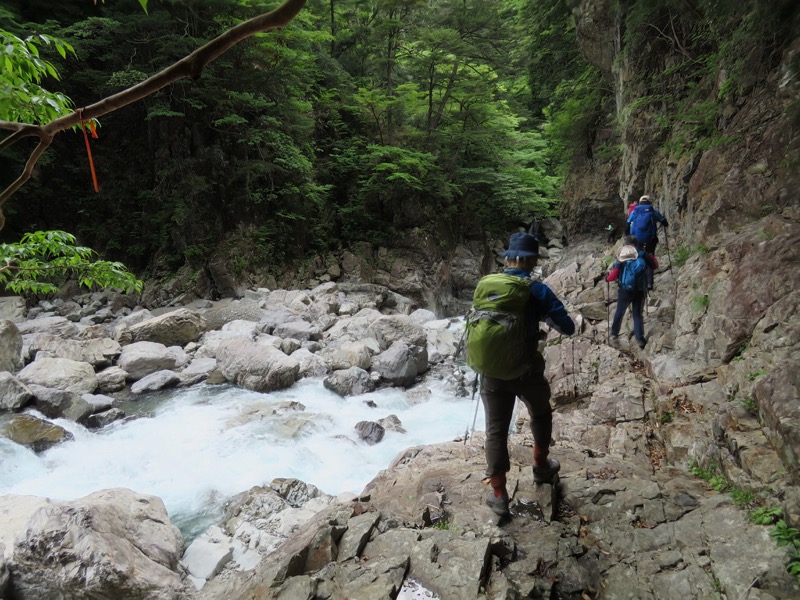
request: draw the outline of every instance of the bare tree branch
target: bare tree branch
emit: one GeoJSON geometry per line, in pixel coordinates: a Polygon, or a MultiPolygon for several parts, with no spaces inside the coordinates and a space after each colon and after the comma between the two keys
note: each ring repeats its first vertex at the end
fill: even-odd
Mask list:
{"type": "Polygon", "coordinates": [[[259,32],[264,32],[287,25],[305,5],[306,0],[287,0],[274,10],[246,21],[228,30],[177,62],[136,85],[41,126],[0,120],[0,129],[14,132],[0,143],[0,152],[25,137],[38,137],[40,141],[27,161],[22,174],[0,194],[0,230],[4,224],[1,207],[31,176],[36,162],[57,134],[82,122],[100,117],[149,96],[172,83],[186,77],[198,78],[205,67],[239,42],[259,32]]]}

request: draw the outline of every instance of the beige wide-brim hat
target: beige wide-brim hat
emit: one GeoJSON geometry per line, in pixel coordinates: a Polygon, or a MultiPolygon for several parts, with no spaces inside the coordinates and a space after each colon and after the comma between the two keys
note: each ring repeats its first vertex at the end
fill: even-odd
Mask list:
{"type": "Polygon", "coordinates": [[[620,250],[618,256],[618,260],[621,262],[626,262],[631,260],[635,260],[638,256],[638,252],[637,248],[631,245],[624,245],[620,250]]]}

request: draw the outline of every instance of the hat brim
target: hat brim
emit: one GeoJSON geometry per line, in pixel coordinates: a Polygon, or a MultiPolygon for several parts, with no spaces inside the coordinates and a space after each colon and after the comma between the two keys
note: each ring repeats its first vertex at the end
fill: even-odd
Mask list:
{"type": "Polygon", "coordinates": [[[638,250],[630,246],[623,246],[618,253],[617,260],[621,262],[626,262],[634,260],[638,258],[638,250]]]}
{"type": "Polygon", "coordinates": [[[529,257],[538,257],[540,256],[538,252],[522,251],[515,251],[507,250],[498,254],[498,256],[506,258],[511,258],[522,257],[520,258],[529,257]]]}

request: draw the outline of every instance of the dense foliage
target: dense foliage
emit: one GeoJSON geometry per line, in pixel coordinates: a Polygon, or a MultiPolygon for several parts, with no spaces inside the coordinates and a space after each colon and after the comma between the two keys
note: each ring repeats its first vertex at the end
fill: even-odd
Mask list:
{"type": "MultiPolygon", "coordinates": [[[[646,107],[647,117],[635,131],[678,153],[701,150],[723,142],[724,108],[756,85],[777,59],[789,14],[798,9],[791,0],[728,3],[717,0],[637,0],[623,4],[621,28],[624,61],[653,77],[627,106],[616,106],[606,72],[582,58],[576,40],[572,0],[311,0],[287,28],[246,39],[208,66],[195,82],[185,79],[137,103],[103,117],[91,143],[101,191],[93,193],[81,131],[61,135],[38,164],[35,176],[4,208],[7,219],[1,238],[12,241],[28,231],[53,228],[73,231],[82,243],[141,272],[147,268],[171,272],[186,264],[198,271],[222,255],[237,273],[253,268],[281,270],[294,261],[358,243],[402,243],[402,233],[419,228],[446,248],[460,240],[498,234],[557,211],[563,175],[575,157],[613,155],[624,142],[613,134],[618,119],[633,119],[646,107]],[[600,127],[610,132],[603,148],[594,136],[600,127]]],[[[13,0],[0,10],[5,28],[41,55],[35,83],[60,96],[37,95],[42,107],[83,106],[144,80],[235,24],[273,7],[251,0],[151,0],[145,13],[134,0],[62,3],[13,0]],[[52,63],[62,72],[61,81],[52,80],[52,63]]],[[[0,186],[18,174],[30,148],[14,148],[0,156],[0,186]]]]}
{"type": "MultiPolygon", "coordinates": [[[[91,144],[101,192],[93,193],[81,134],[63,134],[41,161],[36,177],[6,205],[6,240],[33,229],[61,228],[73,231],[83,242],[140,270],[154,263],[171,271],[186,263],[199,269],[223,243],[242,269],[252,265],[281,267],[284,262],[361,241],[379,243],[412,228],[423,228],[445,244],[489,231],[506,234],[507,228],[556,211],[560,186],[559,169],[542,129],[544,100],[529,101],[528,74],[532,44],[527,28],[533,2],[389,1],[312,0],[289,27],[240,43],[207,68],[198,81],[183,81],[141,102],[104,117],[91,144]]],[[[179,59],[205,41],[265,8],[244,0],[150,1],[146,15],[136,3],[117,0],[105,3],[63,6],[42,2],[11,2],[10,31],[21,36],[35,32],[62,39],[76,57],[59,63],[63,78],[52,85],[81,106],[132,85],[179,59]]],[[[18,173],[26,156],[23,149],[3,156],[3,179],[18,173]]],[[[568,74],[548,78],[552,89],[568,74]]],[[[568,12],[557,16],[568,24],[568,12]]]]}
{"type": "Polygon", "coordinates": [[[114,287],[126,292],[141,291],[143,283],[135,278],[122,263],[98,260],[94,251],[88,248],[74,245],[76,241],[73,235],[60,231],[27,233],[17,244],[0,244],[0,286],[19,294],[49,294],[58,292],[58,283],[66,279],[74,279],[80,286],[105,288],[114,287]]]}

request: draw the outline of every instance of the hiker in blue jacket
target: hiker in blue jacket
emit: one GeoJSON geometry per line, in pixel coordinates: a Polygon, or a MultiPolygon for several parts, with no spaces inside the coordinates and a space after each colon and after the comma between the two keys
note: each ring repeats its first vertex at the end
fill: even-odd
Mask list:
{"type": "Polygon", "coordinates": [[[616,309],[611,328],[611,338],[615,343],[618,339],[622,319],[628,307],[632,307],[634,334],[640,348],[644,348],[646,344],[643,322],[643,310],[645,297],[646,273],[658,268],[658,262],[654,255],[647,253],[640,246],[635,236],[626,236],[623,240],[623,245],[606,279],[607,283],[619,280],[619,288],[616,309]],[[642,259],[645,264],[640,275],[633,275],[633,266],[638,259],[642,259]]]}
{"type": "MultiPolygon", "coordinates": [[[[552,409],[550,405],[551,390],[544,373],[545,361],[536,344],[530,344],[529,370],[519,377],[507,380],[481,376],[481,395],[485,412],[486,434],[485,449],[487,472],[492,489],[487,498],[487,505],[500,517],[510,517],[509,497],[506,487],[506,473],[511,469],[508,447],[508,434],[517,396],[529,411],[534,442],[533,453],[533,477],[535,483],[552,483],[560,468],[559,462],[549,457],[552,429],[552,409]]],[[[573,335],[575,327],[563,304],[545,283],[534,281],[530,287],[530,298],[527,306],[530,329],[534,329],[538,340],[538,322],[542,320],[562,334],[573,335]]],[[[527,233],[516,233],[511,236],[507,250],[499,255],[506,259],[505,274],[524,278],[529,277],[536,266],[539,253],[539,242],[535,236],[527,233]]]]}
{"type": "MultiPolygon", "coordinates": [[[[657,224],[661,224],[665,229],[669,227],[667,219],[657,210],[652,205],[649,195],[645,195],[640,198],[638,205],[630,212],[627,222],[629,226],[629,233],[637,239],[639,244],[647,254],[655,255],[655,249],[658,243],[657,232],[657,224]]],[[[653,290],[653,270],[649,269],[647,275],[647,289],[653,290]]]]}

